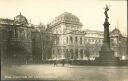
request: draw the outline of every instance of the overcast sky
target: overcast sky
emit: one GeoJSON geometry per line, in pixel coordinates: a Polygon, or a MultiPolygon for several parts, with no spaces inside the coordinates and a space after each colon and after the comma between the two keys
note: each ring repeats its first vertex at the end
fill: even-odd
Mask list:
{"type": "Polygon", "coordinates": [[[108,4],[110,8],[109,13],[108,11],[110,25],[110,30],[114,29],[115,27],[120,29],[122,33],[127,33],[127,4],[126,0],[112,0],[114,1],[108,0],[110,1],[106,0],[85,0],[0,0],[0,18],[9,18],[13,19],[16,15],[20,14],[20,11],[28,20],[29,22],[30,18],[32,23],[37,25],[38,24],[41,22],[45,24],[46,24],[50,22],[57,16],[65,12],[69,12],[77,16],[83,24],[83,29],[99,30],[103,31],[103,25],[105,17],[104,14],[104,8],[106,4],[108,4]]]}

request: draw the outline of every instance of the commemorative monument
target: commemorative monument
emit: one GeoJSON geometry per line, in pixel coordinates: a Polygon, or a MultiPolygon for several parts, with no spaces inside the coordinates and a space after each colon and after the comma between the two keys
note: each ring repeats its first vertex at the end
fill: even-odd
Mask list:
{"type": "Polygon", "coordinates": [[[104,25],[104,34],[103,45],[101,47],[101,51],[99,51],[99,58],[98,56],[95,60],[97,64],[102,65],[117,65],[119,60],[119,58],[114,56],[114,51],[112,51],[112,49],[110,47],[110,42],[109,29],[109,24],[110,26],[108,19],[109,19],[107,11],[108,13],[109,9],[107,5],[106,4],[105,13],[104,11],[105,17],[105,21],[103,25],[104,25]]]}

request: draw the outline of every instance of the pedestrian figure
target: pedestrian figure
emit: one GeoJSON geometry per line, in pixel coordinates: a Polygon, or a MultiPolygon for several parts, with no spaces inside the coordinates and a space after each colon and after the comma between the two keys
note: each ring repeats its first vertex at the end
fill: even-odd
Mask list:
{"type": "Polygon", "coordinates": [[[57,66],[57,61],[55,59],[54,63],[54,66],[57,66]]]}
{"type": "Polygon", "coordinates": [[[64,66],[65,65],[65,61],[63,59],[62,61],[62,65],[64,66]]]}
{"type": "Polygon", "coordinates": [[[55,59],[53,62],[54,66],[57,65],[55,63],[55,59]]]}

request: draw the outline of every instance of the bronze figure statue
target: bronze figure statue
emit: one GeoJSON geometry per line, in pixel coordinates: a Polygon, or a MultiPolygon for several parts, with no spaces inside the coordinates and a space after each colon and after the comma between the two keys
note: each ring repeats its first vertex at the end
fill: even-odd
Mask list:
{"type": "Polygon", "coordinates": [[[108,14],[107,12],[109,11],[108,5],[106,5],[105,12],[104,12],[106,19],[105,17],[105,21],[108,21],[108,17],[109,19],[108,14]]]}

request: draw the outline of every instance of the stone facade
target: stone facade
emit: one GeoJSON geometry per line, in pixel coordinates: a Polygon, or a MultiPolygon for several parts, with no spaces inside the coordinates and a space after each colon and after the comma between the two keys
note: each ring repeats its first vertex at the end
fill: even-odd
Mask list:
{"type": "Polygon", "coordinates": [[[1,56],[2,62],[10,63],[14,63],[18,61],[20,63],[25,63],[31,59],[28,58],[31,58],[31,53],[32,51],[31,44],[32,46],[31,42],[32,44],[31,37],[31,27],[27,24],[29,24],[27,20],[24,16],[20,14],[21,15],[17,15],[14,19],[15,20],[9,19],[0,19],[0,44],[1,48],[0,46],[1,50],[0,49],[1,56]]]}
{"type": "Polygon", "coordinates": [[[119,30],[120,29],[115,28],[110,34],[111,41],[110,45],[111,45],[112,50],[114,50],[114,54],[119,57],[126,56],[127,54],[127,37],[123,36],[119,30]]]}
{"type": "MultiPolygon", "coordinates": [[[[83,60],[92,59],[99,56],[99,52],[103,43],[103,35],[104,37],[103,31],[91,30],[82,30],[82,26],[83,26],[78,17],[77,17],[71,13],[66,12],[64,13],[63,13],[57,17],[51,23],[47,24],[47,26],[40,23],[39,25],[34,25],[29,22],[28,21],[26,17],[25,17],[21,14],[17,15],[14,19],[8,19],[0,18],[0,51],[2,63],[6,62],[6,63],[10,62],[13,63],[17,62],[21,64],[22,63],[26,63],[30,62],[35,63],[40,63],[43,61],[51,59],[53,60],[58,59],[83,60]]],[[[121,32],[116,28],[114,30],[110,32],[111,46],[112,50],[116,51],[114,52],[115,56],[120,57],[127,55],[126,50],[126,41],[127,41],[126,37],[122,36],[121,32]]]]}
{"type": "MultiPolygon", "coordinates": [[[[92,59],[99,56],[99,52],[103,43],[103,38],[104,34],[103,31],[87,30],[82,30],[82,25],[78,17],[77,17],[70,13],[66,12],[56,17],[49,25],[48,23],[47,32],[51,33],[57,37],[54,41],[52,51],[52,55],[51,59],[70,59],[79,60],[88,59],[88,58],[92,59]]],[[[114,30],[110,32],[111,34],[110,38],[111,44],[110,43],[112,50],[113,48],[114,53],[116,57],[123,57],[121,56],[126,55],[126,37],[122,36],[119,30],[118,29],[114,29],[114,30]]]]}
{"type": "Polygon", "coordinates": [[[19,64],[36,63],[41,63],[43,59],[44,60],[45,60],[51,57],[50,54],[52,44],[51,43],[51,38],[49,37],[53,36],[49,33],[45,32],[46,29],[44,25],[40,23],[39,25],[34,25],[29,22],[28,22],[27,18],[20,13],[20,14],[15,17],[13,18],[15,19],[7,19],[1,18],[0,21],[0,46],[1,62],[5,64],[19,64]]]}

